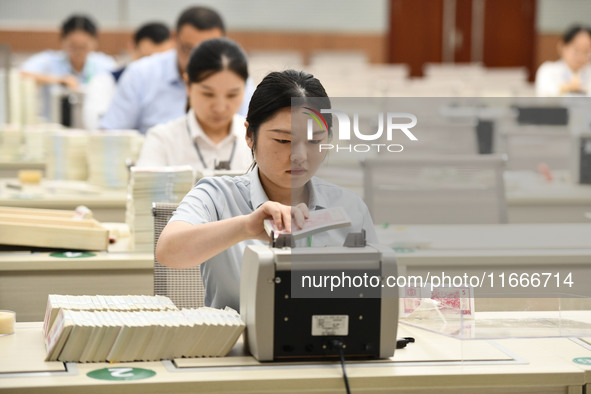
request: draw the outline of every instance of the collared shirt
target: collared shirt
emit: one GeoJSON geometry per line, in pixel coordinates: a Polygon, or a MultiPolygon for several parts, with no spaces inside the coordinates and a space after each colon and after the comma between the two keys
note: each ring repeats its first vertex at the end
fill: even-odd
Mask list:
{"type": "MultiPolygon", "coordinates": [[[[548,61],[543,63],[539,68],[536,74],[535,86],[536,88],[536,95],[540,97],[550,97],[559,96],[561,86],[571,81],[575,75],[575,74],[566,64],[562,59],[557,61],[548,61]]],[[[591,65],[586,65],[577,73],[581,83],[581,88],[585,91],[587,96],[591,95],[591,65]]]]}
{"type": "MultiPolygon", "coordinates": [[[[114,97],[107,111],[100,121],[100,127],[104,129],[138,129],[143,135],[151,127],[179,118],[185,114],[187,99],[186,86],[178,70],[177,55],[176,50],[173,49],[159,53],[137,60],[128,66],[118,82],[114,97]]],[[[247,81],[243,103],[238,112],[245,117],[254,88],[250,77],[247,81]]]]}
{"type": "MultiPolygon", "coordinates": [[[[222,220],[249,214],[268,200],[260,181],[257,168],[244,175],[236,177],[219,177],[203,178],[184,198],[170,221],[183,221],[195,225],[222,220]]],[[[309,210],[318,210],[333,207],[343,207],[351,219],[352,226],[327,231],[313,235],[311,246],[317,247],[342,245],[348,233],[365,229],[368,242],[377,242],[377,236],[367,207],[360,197],[348,190],[314,177],[308,182],[309,192],[309,210]]],[[[247,240],[229,248],[201,264],[200,268],[206,293],[205,298],[205,305],[220,308],[227,306],[239,310],[240,277],[242,258],[247,245],[266,243],[258,240],[247,240]]],[[[307,246],[308,239],[296,240],[296,247],[307,246]]]]}
{"type": "MultiPolygon", "coordinates": [[[[56,77],[63,77],[69,75],[76,76],[80,85],[85,85],[90,82],[95,75],[112,70],[118,66],[113,58],[101,52],[92,52],[88,54],[81,72],[76,72],[70,62],[67,53],[63,51],[48,50],[37,54],[28,59],[21,67],[21,71],[34,74],[49,75],[56,77]]],[[[51,85],[44,85],[42,89],[43,104],[42,115],[48,120],[50,120],[51,108],[51,85]]]]}
{"type": "Polygon", "coordinates": [[[244,118],[238,114],[234,115],[228,136],[216,144],[206,135],[197,121],[194,111],[190,109],[186,115],[165,124],[156,126],[150,129],[147,134],[136,166],[141,167],[190,165],[197,171],[204,170],[203,165],[193,142],[198,144],[200,152],[208,169],[214,169],[214,162],[226,161],[230,159],[234,148],[234,154],[230,164],[231,170],[246,172],[252,163],[252,155],[245,139],[246,131],[244,125],[244,118]]]}

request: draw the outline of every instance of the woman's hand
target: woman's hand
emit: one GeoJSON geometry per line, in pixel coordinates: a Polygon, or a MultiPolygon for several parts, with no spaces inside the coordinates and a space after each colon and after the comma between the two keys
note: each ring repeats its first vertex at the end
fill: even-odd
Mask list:
{"type": "Polygon", "coordinates": [[[561,92],[562,94],[571,93],[579,93],[583,92],[582,84],[580,79],[579,77],[575,75],[569,82],[561,86],[561,92]]]}
{"type": "Polygon", "coordinates": [[[281,204],[281,203],[269,201],[260,206],[252,213],[246,216],[245,230],[248,238],[253,238],[263,240],[270,239],[264,229],[264,219],[273,219],[274,222],[278,229],[288,232],[292,232],[292,218],[297,229],[302,228],[306,220],[309,216],[309,210],[305,203],[301,203],[294,207],[281,204]]]}

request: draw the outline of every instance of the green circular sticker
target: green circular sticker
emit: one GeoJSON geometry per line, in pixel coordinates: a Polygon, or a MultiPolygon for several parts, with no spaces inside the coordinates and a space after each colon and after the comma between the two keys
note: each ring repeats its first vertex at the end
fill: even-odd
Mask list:
{"type": "Polygon", "coordinates": [[[106,368],[94,370],[87,373],[87,376],[91,378],[103,380],[125,381],[128,380],[137,380],[149,378],[157,374],[152,370],[140,368],[124,367],[112,367],[110,368],[106,368]]]}
{"type": "Polygon", "coordinates": [[[65,252],[61,252],[51,253],[50,255],[51,257],[62,258],[83,258],[96,256],[96,254],[89,252],[67,251],[65,252]]]}
{"type": "Polygon", "coordinates": [[[573,362],[584,365],[591,365],[591,357],[579,357],[573,359],[573,362]]]}

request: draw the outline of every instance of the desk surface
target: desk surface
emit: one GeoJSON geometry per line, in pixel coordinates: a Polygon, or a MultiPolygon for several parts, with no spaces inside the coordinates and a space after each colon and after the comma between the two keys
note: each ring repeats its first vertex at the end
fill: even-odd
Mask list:
{"type": "Polygon", "coordinates": [[[72,210],[83,204],[92,210],[95,218],[100,221],[113,222],[125,222],[126,189],[106,189],[83,182],[70,181],[43,180],[41,184],[35,185],[29,184],[21,185],[17,180],[3,179],[0,183],[0,206],[53,209],[63,209],[72,210]],[[9,187],[12,185],[17,188],[9,187]]]}
{"type": "MultiPolygon", "coordinates": [[[[61,363],[45,363],[39,360],[44,353],[40,323],[17,323],[16,335],[0,338],[0,352],[15,363],[0,363],[0,387],[19,393],[55,392],[68,393],[140,392],[144,393],[213,391],[220,392],[305,392],[344,393],[341,369],[339,363],[260,363],[240,351],[240,342],[232,352],[233,357],[202,359],[185,359],[174,362],[141,362],[110,364],[100,363],[67,365],[68,372],[59,372],[61,363]],[[153,370],[157,374],[145,380],[125,381],[113,381],[95,380],[85,375],[90,371],[114,367],[133,367],[153,370]],[[28,364],[31,370],[54,370],[58,372],[36,374],[24,371],[28,364]]],[[[407,327],[400,326],[400,335],[416,337],[417,342],[397,351],[393,360],[382,362],[349,362],[346,369],[353,392],[364,392],[370,390],[378,392],[415,393],[518,393],[581,393],[585,380],[585,371],[569,360],[555,357],[523,340],[497,341],[462,341],[407,327]]]]}
{"type": "Polygon", "coordinates": [[[528,171],[506,171],[504,175],[507,200],[509,206],[534,205],[538,204],[551,205],[558,205],[567,204],[588,206],[591,210],[591,185],[575,184],[571,182],[570,177],[566,171],[557,171],[555,177],[552,181],[548,181],[540,174],[528,171]]]}
{"type": "Polygon", "coordinates": [[[538,338],[534,339],[508,339],[497,342],[506,348],[518,352],[525,347],[536,348],[540,356],[545,358],[552,359],[575,365],[584,372],[584,379],[587,392],[591,389],[591,338],[538,338]],[[578,362],[574,360],[579,358],[578,362]]]}

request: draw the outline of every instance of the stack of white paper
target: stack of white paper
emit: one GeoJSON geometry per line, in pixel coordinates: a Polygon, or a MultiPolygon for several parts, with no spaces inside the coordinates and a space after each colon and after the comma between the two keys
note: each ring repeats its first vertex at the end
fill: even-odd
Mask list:
{"type": "Polygon", "coordinates": [[[14,124],[18,125],[22,125],[23,113],[22,103],[21,74],[19,70],[14,68],[9,71],[8,86],[8,122],[14,124]]]}
{"type": "Polygon", "coordinates": [[[141,168],[135,167],[131,168],[126,215],[126,220],[131,232],[134,245],[134,250],[152,252],[154,247],[154,230],[152,210],[152,203],[157,202],[178,203],[193,188],[194,180],[192,168],[188,166],[141,168]]]}
{"type": "Polygon", "coordinates": [[[93,296],[85,295],[79,296],[67,295],[49,294],[47,303],[43,329],[46,336],[57,316],[60,309],[95,311],[103,311],[107,310],[118,311],[130,311],[149,310],[153,311],[162,310],[177,310],[176,306],[168,297],[158,296],[129,295],[125,296],[109,295],[99,295],[93,296]]]}
{"type": "Polygon", "coordinates": [[[62,130],[48,133],[46,139],[46,175],[48,179],[71,180],[87,180],[87,154],[88,132],[81,130],[62,130]]]}
{"type": "Polygon", "coordinates": [[[8,91],[6,82],[8,81],[6,77],[7,73],[4,69],[0,69],[0,126],[8,122],[8,112],[7,114],[8,106],[8,100],[7,93],[8,91]]]}
{"type": "Polygon", "coordinates": [[[63,130],[63,126],[56,123],[48,123],[44,124],[26,125],[23,131],[24,139],[24,153],[23,160],[35,162],[44,162],[46,155],[46,143],[47,135],[53,132],[63,130]]]}
{"type": "Polygon", "coordinates": [[[102,187],[111,188],[123,188],[127,186],[128,182],[128,174],[127,163],[132,162],[136,159],[140,151],[143,140],[140,134],[134,130],[112,130],[104,132],[93,132],[89,133],[88,153],[88,182],[102,187]]]}
{"type": "Polygon", "coordinates": [[[37,123],[37,104],[38,100],[37,93],[37,85],[34,79],[20,74],[21,103],[22,112],[21,115],[22,116],[21,123],[23,125],[31,125],[37,123]]]}
{"type": "Polygon", "coordinates": [[[0,127],[0,160],[12,161],[21,159],[22,139],[22,131],[19,125],[11,124],[6,124],[1,126],[0,127]]]}
{"type": "Polygon", "coordinates": [[[229,308],[222,310],[207,308],[151,311],[145,310],[132,311],[104,310],[75,310],[60,308],[51,327],[45,334],[45,341],[47,352],[46,361],[83,362],[99,362],[144,361],[190,357],[208,357],[225,356],[232,348],[244,330],[245,325],[237,312],[229,308]]]}

